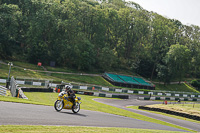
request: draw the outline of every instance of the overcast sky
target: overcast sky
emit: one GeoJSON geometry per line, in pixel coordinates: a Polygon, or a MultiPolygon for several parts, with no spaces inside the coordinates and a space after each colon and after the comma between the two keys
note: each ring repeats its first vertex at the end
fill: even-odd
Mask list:
{"type": "Polygon", "coordinates": [[[200,26],[200,0],[125,0],[128,1],[132,1],[137,3],[145,9],[149,11],[152,11],[157,13],[168,18],[172,19],[176,19],[182,22],[182,24],[187,25],[191,25],[191,24],[200,26]]]}

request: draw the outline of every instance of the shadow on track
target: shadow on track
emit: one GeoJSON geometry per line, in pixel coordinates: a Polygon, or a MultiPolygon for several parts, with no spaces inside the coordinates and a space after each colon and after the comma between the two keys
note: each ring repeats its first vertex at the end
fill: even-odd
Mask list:
{"type": "Polygon", "coordinates": [[[63,113],[73,115],[85,117],[87,117],[87,115],[82,114],[78,113],[66,112],[60,112],[58,113],[63,113]]]}

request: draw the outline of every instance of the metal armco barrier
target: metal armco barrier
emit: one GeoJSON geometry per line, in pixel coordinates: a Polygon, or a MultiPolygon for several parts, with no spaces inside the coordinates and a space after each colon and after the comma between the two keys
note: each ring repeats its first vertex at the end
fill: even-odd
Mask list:
{"type": "Polygon", "coordinates": [[[0,95],[1,95],[5,96],[6,94],[6,90],[8,89],[2,86],[0,86],[0,95]]]}

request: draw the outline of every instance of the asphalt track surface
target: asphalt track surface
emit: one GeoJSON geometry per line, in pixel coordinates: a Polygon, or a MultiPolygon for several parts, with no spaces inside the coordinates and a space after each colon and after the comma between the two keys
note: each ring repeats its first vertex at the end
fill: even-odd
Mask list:
{"type": "Polygon", "coordinates": [[[135,119],[116,115],[105,113],[93,111],[84,110],[80,110],[80,112],[76,114],[72,113],[72,111],[70,110],[63,110],[60,112],[55,111],[54,107],[50,106],[27,104],[20,103],[4,102],[0,101],[0,125],[50,125],[77,126],[85,126],[106,127],[118,127],[129,128],[150,129],[162,130],[175,131],[185,131],[183,130],[158,124],[148,122],[135,119]]]}
{"type": "Polygon", "coordinates": [[[162,115],[148,112],[146,111],[139,110],[127,108],[125,107],[133,105],[136,106],[143,105],[158,104],[163,102],[150,101],[140,100],[134,99],[132,96],[132,99],[123,100],[113,99],[93,99],[98,102],[99,102],[113,106],[126,110],[136,113],[146,116],[163,121],[176,125],[180,126],[200,132],[200,124],[198,123],[191,122],[186,120],[177,119],[175,118],[162,115]]]}

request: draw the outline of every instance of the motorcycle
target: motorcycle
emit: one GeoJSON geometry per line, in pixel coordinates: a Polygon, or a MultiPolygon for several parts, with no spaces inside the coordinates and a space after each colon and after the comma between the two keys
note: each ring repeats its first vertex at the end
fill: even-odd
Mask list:
{"type": "Polygon", "coordinates": [[[81,101],[80,103],[81,98],[80,97],[76,97],[75,95],[75,104],[72,104],[74,103],[70,100],[72,99],[68,97],[67,93],[62,91],[63,92],[60,92],[56,101],[54,105],[55,110],[59,112],[60,111],[63,109],[72,109],[73,113],[78,113],[80,109],[80,107],[81,101]]]}

